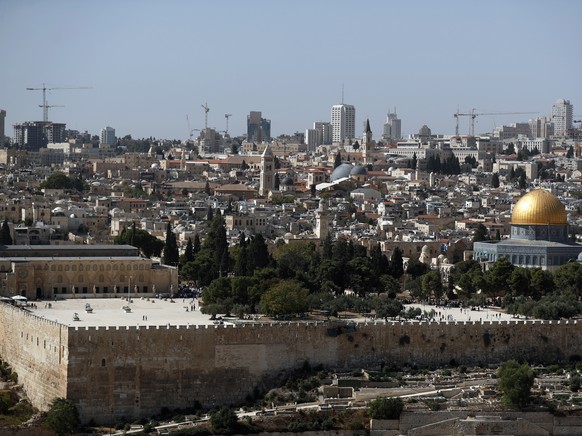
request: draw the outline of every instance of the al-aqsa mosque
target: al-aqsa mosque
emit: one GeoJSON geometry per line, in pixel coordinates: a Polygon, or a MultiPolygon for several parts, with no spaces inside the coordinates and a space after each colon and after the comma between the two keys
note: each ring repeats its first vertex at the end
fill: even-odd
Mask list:
{"type": "Polygon", "coordinates": [[[498,241],[474,242],[474,259],[483,263],[491,263],[505,257],[514,265],[522,267],[535,268],[540,268],[544,270],[553,270],[570,261],[578,259],[578,255],[582,252],[582,246],[572,242],[569,238],[567,215],[565,208],[559,199],[548,191],[541,189],[535,189],[523,196],[514,206],[512,215],[510,239],[498,241]]]}

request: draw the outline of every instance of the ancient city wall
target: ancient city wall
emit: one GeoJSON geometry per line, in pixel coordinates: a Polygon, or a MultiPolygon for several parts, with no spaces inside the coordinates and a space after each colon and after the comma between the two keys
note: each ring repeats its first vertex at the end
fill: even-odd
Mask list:
{"type": "Polygon", "coordinates": [[[313,365],[323,364],[327,368],[351,368],[372,367],[382,364],[430,366],[447,365],[453,360],[458,364],[484,364],[517,358],[540,362],[576,359],[582,356],[582,325],[574,322],[532,322],[438,324],[398,323],[359,324],[297,323],[234,326],[166,326],[154,328],[72,329],[69,334],[68,396],[76,401],[85,417],[98,421],[118,417],[133,417],[158,413],[163,405],[171,409],[190,406],[196,401],[209,405],[239,402],[269,381],[308,361],[313,365]]]}
{"type": "Polygon", "coordinates": [[[68,327],[33,315],[23,309],[2,303],[0,307],[0,357],[12,366],[12,370],[17,372],[19,381],[23,386],[28,396],[35,406],[45,410],[53,398],[66,396],[66,382],[68,359],[68,327]]]}
{"type": "Polygon", "coordinates": [[[33,402],[42,409],[56,396],[65,396],[75,401],[85,421],[93,419],[97,422],[154,415],[167,406],[170,410],[191,406],[197,401],[207,406],[244,401],[246,397],[308,360],[312,366],[321,364],[330,369],[369,368],[382,364],[430,366],[457,364],[484,364],[518,358],[539,362],[578,359],[582,356],[582,324],[574,322],[426,323],[351,324],[335,323],[290,323],[231,326],[160,326],[156,327],[86,328],[60,326],[5,305],[0,305],[0,319],[3,327],[0,339],[0,355],[14,366],[33,402]]]}

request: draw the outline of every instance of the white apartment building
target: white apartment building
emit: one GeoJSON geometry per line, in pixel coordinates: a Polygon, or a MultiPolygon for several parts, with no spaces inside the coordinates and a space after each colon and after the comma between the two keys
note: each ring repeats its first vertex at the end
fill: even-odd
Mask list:
{"type": "Polygon", "coordinates": [[[332,106],[331,113],[332,139],[333,143],[339,144],[340,143],[347,139],[351,139],[355,138],[355,107],[352,105],[340,104],[332,106]]]}
{"type": "Polygon", "coordinates": [[[555,136],[562,137],[568,136],[567,135],[568,130],[572,128],[573,116],[573,106],[569,100],[559,99],[553,104],[552,109],[551,118],[554,125],[554,132],[555,136]]]}

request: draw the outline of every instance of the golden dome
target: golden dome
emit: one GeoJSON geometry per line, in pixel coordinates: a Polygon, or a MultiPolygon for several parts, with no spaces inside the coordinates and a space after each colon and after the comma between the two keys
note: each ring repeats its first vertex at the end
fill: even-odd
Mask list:
{"type": "Polygon", "coordinates": [[[513,211],[511,224],[522,225],[567,225],[567,215],[564,206],[559,199],[549,192],[541,189],[536,189],[523,196],[515,205],[513,211]]]}

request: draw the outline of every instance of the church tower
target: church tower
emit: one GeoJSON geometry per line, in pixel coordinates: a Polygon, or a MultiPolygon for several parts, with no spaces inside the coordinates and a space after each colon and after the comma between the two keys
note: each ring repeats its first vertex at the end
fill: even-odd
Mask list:
{"type": "Polygon", "coordinates": [[[262,196],[267,196],[270,191],[274,190],[275,184],[275,179],[274,175],[275,171],[275,167],[274,156],[271,149],[270,144],[267,144],[263,153],[261,157],[261,164],[260,181],[259,194],[262,196]]]}
{"type": "Polygon", "coordinates": [[[327,200],[324,199],[320,199],[319,206],[316,212],[316,224],[315,233],[316,237],[322,240],[326,239],[328,235],[329,231],[329,224],[328,209],[327,200]]]}
{"type": "Polygon", "coordinates": [[[372,148],[372,132],[370,127],[369,118],[366,122],[366,127],[364,133],[362,141],[362,150],[363,164],[366,165],[370,162],[370,157],[369,153],[372,148]]]}

